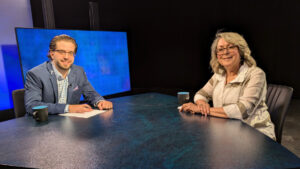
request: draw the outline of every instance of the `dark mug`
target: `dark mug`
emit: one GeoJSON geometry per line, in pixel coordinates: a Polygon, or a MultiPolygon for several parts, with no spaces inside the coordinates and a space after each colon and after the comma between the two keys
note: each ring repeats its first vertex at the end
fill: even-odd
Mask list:
{"type": "Polygon", "coordinates": [[[36,121],[43,122],[48,120],[48,106],[36,106],[32,108],[33,110],[33,116],[36,121]]]}
{"type": "Polygon", "coordinates": [[[188,103],[189,101],[189,92],[179,92],[177,93],[178,103],[179,107],[180,106],[185,103],[188,103]]]}

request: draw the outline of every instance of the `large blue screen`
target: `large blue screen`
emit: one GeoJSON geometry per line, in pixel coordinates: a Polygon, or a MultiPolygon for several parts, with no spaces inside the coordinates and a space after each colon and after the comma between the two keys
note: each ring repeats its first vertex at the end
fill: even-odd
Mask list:
{"type": "Polygon", "coordinates": [[[127,32],[105,31],[94,31],[72,30],[44,29],[16,28],[16,32],[24,79],[28,70],[48,60],[47,56],[50,41],[55,35],[66,34],[74,38],[78,45],[78,50],[75,59],[75,64],[81,66],[85,69],[88,78],[93,87],[103,96],[127,91],[131,90],[130,83],[129,63],[127,41],[127,32]]]}

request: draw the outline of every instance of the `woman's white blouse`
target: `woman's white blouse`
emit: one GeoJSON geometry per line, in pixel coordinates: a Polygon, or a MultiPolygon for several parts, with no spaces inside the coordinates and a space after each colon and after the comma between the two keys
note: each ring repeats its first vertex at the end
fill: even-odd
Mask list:
{"type": "Polygon", "coordinates": [[[274,125],[271,121],[270,115],[267,110],[267,106],[265,103],[267,89],[266,84],[266,80],[265,73],[259,68],[254,66],[248,67],[246,63],[240,67],[238,74],[236,78],[230,82],[226,84],[226,74],[217,74],[215,73],[202,89],[201,89],[195,94],[194,101],[201,99],[206,101],[213,100],[213,107],[222,107],[229,118],[239,119],[251,126],[255,128],[266,135],[275,140],[276,139],[274,129],[274,125]]]}

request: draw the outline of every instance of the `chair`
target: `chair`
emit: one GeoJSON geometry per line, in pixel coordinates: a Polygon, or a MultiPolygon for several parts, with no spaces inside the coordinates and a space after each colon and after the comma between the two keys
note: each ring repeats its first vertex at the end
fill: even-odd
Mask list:
{"type": "Polygon", "coordinates": [[[16,89],[18,90],[13,90],[12,95],[13,100],[14,108],[15,117],[18,118],[16,117],[21,117],[25,115],[26,113],[24,102],[24,97],[25,89],[16,89]]]}
{"type": "Polygon", "coordinates": [[[275,126],[275,133],[277,142],[281,144],[282,134],[282,130],[286,115],[293,92],[293,88],[286,86],[282,85],[268,84],[266,100],[266,105],[267,103],[269,114],[270,112],[271,119],[275,126]]]}

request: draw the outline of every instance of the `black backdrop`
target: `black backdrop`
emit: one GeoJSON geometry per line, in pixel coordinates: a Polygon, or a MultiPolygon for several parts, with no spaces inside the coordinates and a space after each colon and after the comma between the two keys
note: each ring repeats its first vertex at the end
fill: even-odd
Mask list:
{"type": "MultiPolygon", "coordinates": [[[[217,30],[222,28],[242,34],[249,44],[253,56],[259,65],[266,73],[268,83],[284,84],[291,86],[295,89],[294,98],[300,98],[299,58],[300,48],[298,42],[300,38],[300,0],[210,0],[206,1],[192,0],[152,0],[148,1],[136,0],[92,0],[99,3],[100,30],[124,30],[129,32],[131,78],[132,88],[152,88],[192,90],[196,90],[203,86],[212,74],[209,64],[210,54],[210,46],[217,30]]],[[[89,30],[89,0],[52,0],[54,11],[56,28],[89,30]]],[[[34,27],[43,27],[41,0],[31,0],[34,27]]]]}

